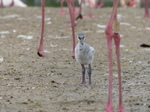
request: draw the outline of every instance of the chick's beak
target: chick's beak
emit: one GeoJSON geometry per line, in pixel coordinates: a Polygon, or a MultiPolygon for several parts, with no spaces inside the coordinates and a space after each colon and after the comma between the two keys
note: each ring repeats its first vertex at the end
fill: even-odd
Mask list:
{"type": "Polygon", "coordinates": [[[85,44],[84,43],[83,40],[80,40],[81,45],[85,44]]]}

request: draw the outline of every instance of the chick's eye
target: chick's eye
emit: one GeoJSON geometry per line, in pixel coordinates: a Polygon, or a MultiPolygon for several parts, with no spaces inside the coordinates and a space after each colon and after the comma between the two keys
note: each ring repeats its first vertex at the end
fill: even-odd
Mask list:
{"type": "Polygon", "coordinates": [[[81,41],[81,37],[77,37],[80,39],[81,41]]]}

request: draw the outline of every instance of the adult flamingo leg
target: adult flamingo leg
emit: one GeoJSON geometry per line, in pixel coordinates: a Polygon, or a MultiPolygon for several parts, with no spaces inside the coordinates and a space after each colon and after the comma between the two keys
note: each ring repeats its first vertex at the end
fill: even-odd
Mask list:
{"type": "Polygon", "coordinates": [[[114,36],[114,38],[116,49],[117,62],[118,70],[118,78],[119,88],[118,86],[119,92],[119,104],[118,111],[121,112],[125,112],[123,105],[122,98],[122,88],[121,75],[121,71],[120,58],[120,35],[117,33],[115,33],[114,36]]]}
{"type": "Polygon", "coordinates": [[[108,51],[108,56],[109,64],[108,62],[109,66],[109,80],[108,78],[109,82],[108,89],[109,87],[108,92],[108,100],[105,110],[106,108],[106,112],[115,112],[113,111],[112,102],[112,84],[113,76],[112,69],[113,71],[112,64],[112,35],[108,35],[106,34],[107,41],[108,51]]]}
{"type": "Polygon", "coordinates": [[[44,9],[45,5],[45,0],[41,0],[42,8],[42,25],[40,26],[42,26],[41,30],[41,34],[40,43],[39,45],[37,54],[41,57],[45,57],[46,56],[43,49],[44,35],[44,26],[45,22],[44,24],[45,16],[45,7],[44,9]]]}
{"type": "Polygon", "coordinates": [[[92,18],[92,13],[91,9],[90,0],[88,0],[89,4],[88,8],[89,10],[88,14],[88,18],[92,18]]]}
{"type": "Polygon", "coordinates": [[[65,14],[65,12],[63,8],[63,4],[64,0],[59,1],[61,2],[60,5],[61,5],[60,14],[65,14]]]}
{"type": "MultiPolygon", "coordinates": [[[[14,0],[12,0],[10,4],[7,6],[14,6],[14,0]]],[[[0,8],[1,7],[3,7],[4,6],[3,1],[4,0],[1,0],[0,8]]]]}
{"type": "MultiPolygon", "coordinates": [[[[97,4],[96,8],[101,8],[104,7],[104,0],[100,0],[100,4],[98,5],[98,3],[97,4]]],[[[98,1],[97,2],[98,2],[98,1]]]]}
{"type": "Polygon", "coordinates": [[[92,18],[92,13],[91,9],[90,0],[87,1],[89,5],[88,6],[88,16],[83,17],[82,12],[82,5],[84,1],[85,0],[81,0],[79,11],[78,16],[77,15],[76,20],[84,18],[92,18]]]}
{"type": "Polygon", "coordinates": [[[74,9],[72,5],[73,0],[66,0],[68,5],[70,16],[71,21],[72,33],[72,41],[73,45],[72,54],[72,58],[75,59],[75,28],[74,30],[75,24],[74,11],[74,9]]]}
{"type": "Polygon", "coordinates": [[[12,1],[9,5],[9,6],[13,6],[14,4],[14,0],[12,0],[12,1]]]}
{"type": "Polygon", "coordinates": [[[147,18],[149,18],[150,16],[148,6],[148,0],[143,1],[146,3],[144,3],[145,5],[145,13],[144,17],[147,18]]]}
{"type": "Polygon", "coordinates": [[[120,0],[114,0],[114,3],[113,8],[111,13],[110,18],[107,25],[105,32],[107,41],[108,49],[108,58],[109,64],[108,62],[109,66],[109,78],[108,93],[108,101],[106,107],[106,112],[115,112],[113,111],[112,102],[112,88],[113,74],[112,69],[113,71],[112,62],[112,39],[114,39],[116,48],[117,62],[118,68],[118,72],[119,88],[119,106],[118,111],[121,112],[125,112],[124,107],[123,109],[122,98],[122,94],[121,87],[122,89],[121,85],[122,87],[121,80],[121,74],[120,59],[120,37],[118,33],[119,32],[115,32],[115,34],[112,30],[113,21],[114,22],[118,21],[117,20],[116,15],[117,15],[117,11],[118,1],[120,0]]]}
{"type": "Polygon", "coordinates": [[[79,10],[78,17],[77,15],[76,20],[81,19],[83,18],[82,13],[82,6],[83,0],[80,1],[82,2],[78,5],[80,5],[79,10]]]}
{"type": "Polygon", "coordinates": [[[1,0],[0,7],[3,7],[3,0],[1,0]]]}

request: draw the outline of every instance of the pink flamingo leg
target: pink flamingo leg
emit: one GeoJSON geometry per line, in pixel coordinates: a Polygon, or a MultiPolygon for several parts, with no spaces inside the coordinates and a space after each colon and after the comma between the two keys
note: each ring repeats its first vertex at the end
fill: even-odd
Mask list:
{"type": "MultiPolygon", "coordinates": [[[[81,15],[82,11],[82,6],[83,0],[81,0],[79,11],[79,13],[77,17],[76,16],[76,20],[81,19],[83,18],[82,13],[81,15]]],[[[88,16],[83,17],[85,18],[92,18],[92,13],[90,4],[90,0],[88,0],[89,4],[88,9],[88,16]]]]}
{"type": "Polygon", "coordinates": [[[120,0],[120,3],[122,7],[126,8],[127,6],[127,1],[125,0],[120,0]]]}
{"type": "Polygon", "coordinates": [[[148,0],[145,0],[145,13],[144,17],[147,18],[149,18],[150,16],[148,6],[148,0]]]}
{"type": "Polygon", "coordinates": [[[13,1],[9,4],[10,8],[12,6],[14,6],[14,0],[11,0],[13,1]]]}
{"type": "Polygon", "coordinates": [[[113,78],[112,74],[113,76],[112,69],[112,35],[110,35],[106,34],[108,49],[108,56],[109,64],[108,62],[109,66],[109,82],[108,89],[109,87],[108,92],[108,101],[106,107],[106,111],[109,112],[113,112],[112,101],[112,82],[113,78]]]}
{"type": "Polygon", "coordinates": [[[0,8],[1,7],[3,7],[3,0],[1,0],[0,8]]]}
{"type": "Polygon", "coordinates": [[[79,11],[78,16],[77,15],[76,20],[81,19],[83,18],[82,13],[81,15],[82,11],[82,6],[83,0],[81,0],[79,11]]]}
{"type": "Polygon", "coordinates": [[[64,0],[61,0],[61,7],[60,14],[65,14],[65,12],[63,8],[63,4],[64,0]]]}
{"type": "Polygon", "coordinates": [[[113,74],[112,69],[113,71],[112,62],[112,39],[114,39],[116,47],[117,62],[118,68],[118,73],[119,89],[119,104],[118,111],[121,112],[125,112],[122,102],[122,93],[121,86],[122,88],[121,78],[121,74],[120,59],[120,35],[117,33],[113,33],[112,29],[113,21],[115,21],[118,19],[116,18],[117,12],[118,0],[115,0],[114,3],[111,15],[106,28],[105,32],[107,41],[108,49],[108,56],[109,64],[108,62],[109,66],[109,79],[108,100],[106,107],[106,112],[115,112],[113,111],[112,102],[112,88],[113,74]]]}
{"type": "Polygon", "coordinates": [[[104,7],[104,0],[100,0],[100,4],[96,6],[98,7],[96,8],[100,8],[104,7]]]}
{"type": "Polygon", "coordinates": [[[121,112],[125,112],[122,101],[122,88],[121,75],[121,71],[120,58],[120,35],[117,33],[114,34],[114,38],[116,49],[117,60],[118,72],[118,76],[119,88],[118,86],[119,92],[119,104],[118,111],[121,112]]]}
{"type": "Polygon", "coordinates": [[[92,18],[92,13],[91,9],[90,0],[88,0],[89,4],[89,8],[88,6],[89,10],[89,12],[88,17],[91,18],[92,18]]]}
{"type": "Polygon", "coordinates": [[[41,57],[45,57],[46,56],[43,49],[44,35],[44,27],[45,13],[45,8],[44,10],[45,4],[45,0],[41,0],[42,8],[42,24],[41,33],[40,44],[39,45],[37,54],[41,57]]]}
{"type": "MultiPolygon", "coordinates": [[[[12,2],[7,6],[14,6],[14,0],[12,0],[12,2]]],[[[1,0],[0,8],[1,7],[5,6],[3,4],[3,0],[1,0]]]]}
{"type": "Polygon", "coordinates": [[[70,0],[66,0],[69,8],[70,17],[71,21],[72,33],[72,39],[73,47],[72,54],[72,58],[75,59],[75,31],[74,26],[75,28],[75,20],[74,15],[73,11],[74,13],[74,8],[72,6],[72,2],[74,1],[70,0]]]}
{"type": "Polygon", "coordinates": [[[74,14],[78,14],[79,12],[79,11],[75,9],[75,4],[74,0],[72,0],[71,4],[72,2],[73,12],[74,14]]]}

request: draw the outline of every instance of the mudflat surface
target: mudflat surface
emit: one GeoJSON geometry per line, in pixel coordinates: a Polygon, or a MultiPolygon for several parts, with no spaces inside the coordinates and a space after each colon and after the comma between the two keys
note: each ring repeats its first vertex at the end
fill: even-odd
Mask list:
{"type": "MultiPolygon", "coordinates": [[[[93,19],[87,18],[78,21],[75,29],[75,33],[84,32],[86,37],[85,42],[89,44],[95,48],[95,57],[92,66],[92,86],[82,86],[78,84],[81,82],[81,66],[71,57],[72,51],[72,40],[71,27],[64,27],[70,23],[70,19],[68,14],[64,15],[59,14],[60,8],[46,8],[45,31],[44,49],[47,56],[46,58],[37,57],[37,50],[39,42],[41,25],[41,7],[14,8],[1,8],[0,11],[0,112],[105,112],[105,106],[107,102],[108,80],[108,70],[107,47],[105,35],[104,31],[112,8],[92,9],[93,19]]],[[[140,45],[144,43],[146,44],[150,44],[150,19],[143,18],[144,13],[144,9],[140,9],[132,8],[124,9],[118,8],[118,15],[120,23],[121,47],[120,45],[121,53],[122,81],[123,99],[124,107],[127,112],[150,112],[150,49],[146,48],[141,48],[140,45]]],[[[113,104],[115,112],[117,112],[118,100],[118,84],[117,67],[114,43],[113,45],[113,104]]],[[[84,9],[84,15],[86,16],[88,12],[84,9]]],[[[68,12],[67,7],[64,11],[68,12]]],[[[88,83],[88,76],[87,81],[88,83]]]]}

